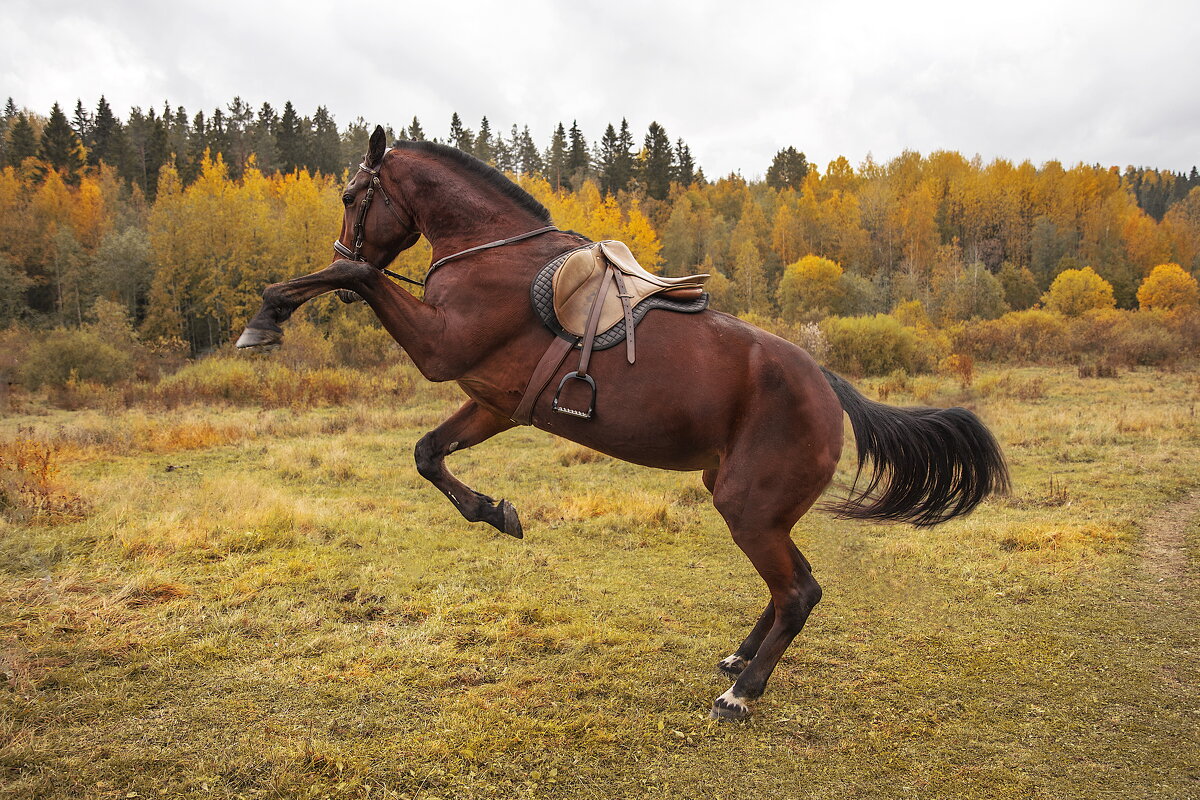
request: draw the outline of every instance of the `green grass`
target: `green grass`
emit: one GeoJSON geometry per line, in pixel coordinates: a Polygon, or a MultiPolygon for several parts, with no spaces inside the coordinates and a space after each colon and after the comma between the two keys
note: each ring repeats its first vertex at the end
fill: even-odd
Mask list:
{"type": "MultiPolygon", "coordinates": [[[[1142,564],[1142,526],[1157,510],[1198,486],[1197,374],[1127,373],[1117,380],[1081,380],[1060,370],[987,371],[966,391],[942,379],[888,380],[889,402],[968,403],[994,427],[1012,465],[1017,491],[937,530],[870,526],[809,514],[793,533],[825,589],[824,599],[780,666],[750,723],[718,724],[705,719],[711,700],[727,686],[713,668],[743,637],[766,599],[764,586],[731,541],[695,475],[652,471],[601,457],[526,427],[448,459],[467,485],[514,502],[526,524],[523,542],[466,522],[412,468],[412,445],[456,405],[447,387],[427,387],[401,407],[75,412],[0,418],[0,439],[52,442],[63,465],[57,490],[83,498],[86,517],[45,519],[11,509],[0,536],[0,797],[745,798],[977,797],[982,798],[1200,797],[1200,657],[1195,622],[1200,605],[1195,579],[1157,583],[1142,564]]],[[[1193,517],[1187,541],[1194,576],[1198,535],[1193,517]]]]}

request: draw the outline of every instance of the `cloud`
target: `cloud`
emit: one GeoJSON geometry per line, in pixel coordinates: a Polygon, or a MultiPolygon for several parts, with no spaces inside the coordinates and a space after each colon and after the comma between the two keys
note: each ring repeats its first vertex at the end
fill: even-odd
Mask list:
{"type": "Polygon", "coordinates": [[[1188,39],[1200,15],[1195,3],[1158,0],[1139,4],[1013,1],[1001,7],[957,2],[864,3],[668,2],[650,4],[611,0],[602,7],[537,0],[389,5],[350,0],[336,4],[314,2],[218,4],[193,0],[170,3],[7,0],[0,11],[7,42],[39,42],[0,51],[0,92],[44,114],[56,100],[69,109],[79,97],[91,108],[103,93],[122,115],[132,106],[184,105],[190,113],[225,105],[236,95],[253,104],[291,100],[303,114],[325,104],[343,125],[356,117],[400,127],[417,115],[431,135],[444,136],[454,110],[474,129],[486,115],[495,131],[526,123],[543,145],[557,123],[577,121],[591,141],[625,116],[640,139],[652,119],[686,141],[710,177],[738,169],[748,176],[761,175],[777,150],[795,145],[820,165],[842,154],[857,163],[869,152],[884,160],[905,150],[953,149],[990,158],[1130,163],[1181,170],[1200,160],[1200,106],[1189,83],[1200,70],[1200,52],[1188,39]]]}

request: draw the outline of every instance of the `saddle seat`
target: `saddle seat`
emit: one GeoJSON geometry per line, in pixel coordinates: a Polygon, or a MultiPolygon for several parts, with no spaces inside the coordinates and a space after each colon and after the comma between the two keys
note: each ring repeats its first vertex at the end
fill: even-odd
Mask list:
{"type": "Polygon", "coordinates": [[[590,314],[598,294],[609,280],[610,270],[620,273],[616,280],[617,292],[604,292],[596,334],[604,333],[624,318],[626,307],[633,308],[647,298],[659,294],[681,300],[691,300],[701,296],[708,274],[679,277],[663,277],[649,272],[639,265],[628,247],[622,242],[607,239],[573,252],[552,276],[554,313],[563,329],[577,336],[585,336],[590,314]]]}

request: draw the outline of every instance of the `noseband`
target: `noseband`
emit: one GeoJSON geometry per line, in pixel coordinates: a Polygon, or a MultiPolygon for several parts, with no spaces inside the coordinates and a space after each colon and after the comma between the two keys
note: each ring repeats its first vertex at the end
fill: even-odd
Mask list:
{"type": "MultiPolygon", "coordinates": [[[[379,175],[383,160],[376,168],[368,167],[364,162],[359,164],[359,172],[365,171],[372,176],[366,193],[360,204],[353,229],[355,239],[353,250],[342,244],[339,239],[334,241],[333,248],[338,255],[353,261],[366,261],[362,254],[365,220],[376,190],[382,197],[385,205],[404,229],[409,231],[410,227],[401,217],[394,203],[382,185],[379,175]]],[[[378,267],[385,275],[422,287],[433,272],[448,261],[476,252],[513,243],[549,232],[560,230],[555,226],[551,225],[512,237],[469,248],[438,260],[428,269],[424,281],[417,281],[382,267],[378,267]]]]}

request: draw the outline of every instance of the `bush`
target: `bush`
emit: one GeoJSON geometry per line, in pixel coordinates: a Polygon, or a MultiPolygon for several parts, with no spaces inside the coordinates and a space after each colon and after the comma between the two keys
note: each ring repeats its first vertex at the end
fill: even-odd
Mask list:
{"type": "Polygon", "coordinates": [[[106,340],[99,331],[83,329],[57,329],[44,334],[31,334],[34,339],[27,345],[23,361],[17,369],[20,381],[31,390],[46,386],[62,388],[72,379],[108,385],[131,377],[133,373],[134,359],[130,348],[106,340]]]}
{"type": "Polygon", "coordinates": [[[957,329],[954,335],[954,351],[968,354],[981,361],[1008,363],[1033,363],[1063,359],[1068,354],[1066,321],[1062,316],[1038,308],[1024,311],[1009,312],[998,319],[968,323],[957,329]]]}
{"type": "Polygon", "coordinates": [[[923,336],[914,328],[903,325],[891,315],[879,314],[869,317],[830,317],[819,324],[829,344],[830,362],[834,369],[857,375],[873,376],[886,375],[898,370],[914,373],[931,371],[943,356],[942,343],[937,337],[923,336]]]}

